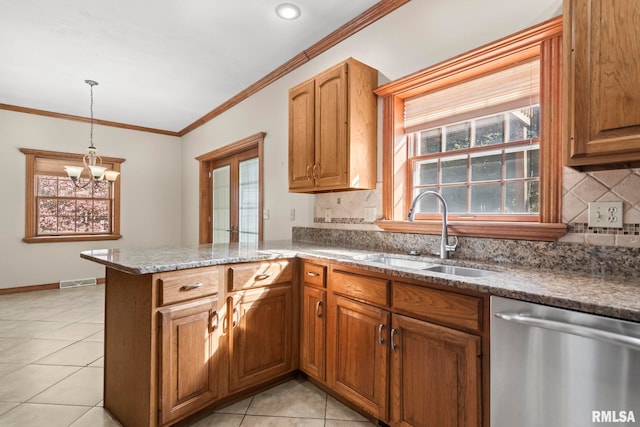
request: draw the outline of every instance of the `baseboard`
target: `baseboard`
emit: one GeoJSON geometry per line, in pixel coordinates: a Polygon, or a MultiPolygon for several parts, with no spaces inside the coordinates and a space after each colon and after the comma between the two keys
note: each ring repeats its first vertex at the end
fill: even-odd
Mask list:
{"type": "MultiPolygon", "coordinates": [[[[54,283],[35,285],[24,286],[8,288],[0,288],[0,295],[5,295],[19,293],[32,292],[45,290],[60,289],[59,282],[54,283]]],[[[105,283],[105,278],[97,278],[97,284],[100,285],[105,283]]]]}

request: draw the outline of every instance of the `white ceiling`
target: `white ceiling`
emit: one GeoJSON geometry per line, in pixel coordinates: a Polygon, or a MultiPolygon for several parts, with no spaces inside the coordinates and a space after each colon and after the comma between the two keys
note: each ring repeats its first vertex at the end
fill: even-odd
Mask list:
{"type": "Polygon", "coordinates": [[[89,116],[89,87],[83,80],[90,79],[100,82],[94,89],[94,116],[99,119],[178,132],[378,2],[378,0],[122,0],[0,0],[0,103],[85,117],[89,116]],[[286,1],[298,5],[302,11],[301,17],[294,21],[282,20],[275,15],[275,6],[286,1]]]}

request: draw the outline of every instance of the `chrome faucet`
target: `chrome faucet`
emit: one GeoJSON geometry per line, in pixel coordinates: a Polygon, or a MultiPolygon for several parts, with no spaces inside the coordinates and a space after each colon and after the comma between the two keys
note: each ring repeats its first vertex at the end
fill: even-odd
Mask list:
{"type": "Polygon", "coordinates": [[[414,199],[408,214],[408,221],[414,221],[416,206],[418,201],[426,195],[433,195],[438,198],[442,206],[442,212],[443,216],[442,221],[442,227],[440,247],[440,259],[448,259],[448,253],[455,251],[458,243],[457,236],[452,236],[455,238],[455,242],[452,246],[448,244],[448,233],[447,229],[448,217],[448,208],[445,200],[440,193],[433,191],[425,191],[418,194],[414,199]]]}

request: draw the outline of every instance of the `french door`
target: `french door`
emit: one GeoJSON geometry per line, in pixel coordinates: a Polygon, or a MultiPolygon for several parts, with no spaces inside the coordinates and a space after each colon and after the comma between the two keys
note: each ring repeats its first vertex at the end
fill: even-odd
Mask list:
{"type": "Polygon", "coordinates": [[[264,133],[259,133],[196,158],[200,163],[200,215],[199,238],[200,243],[247,243],[262,241],[262,158],[264,133]]]}
{"type": "Polygon", "coordinates": [[[259,221],[260,217],[259,206],[259,190],[260,186],[259,177],[259,161],[257,149],[254,149],[226,157],[212,162],[212,186],[213,216],[212,221],[213,243],[246,242],[257,242],[259,238],[259,221]]]}

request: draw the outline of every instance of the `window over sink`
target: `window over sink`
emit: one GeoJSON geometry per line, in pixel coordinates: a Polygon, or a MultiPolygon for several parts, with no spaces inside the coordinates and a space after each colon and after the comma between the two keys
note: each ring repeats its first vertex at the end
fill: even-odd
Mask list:
{"type": "Polygon", "coordinates": [[[441,224],[440,207],[433,198],[421,198],[414,223],[406,221],[411,202],[421,191],[440,191],[449,206],[450,232],[457,235],[542,240],[555,240],[565,232],[566,226],[561,223],[561,75],[562,19],[558,17],[380,87],[375,92],[383,97],[383,219],[375,224],[388,231],[439,234],[441,224]]]}

